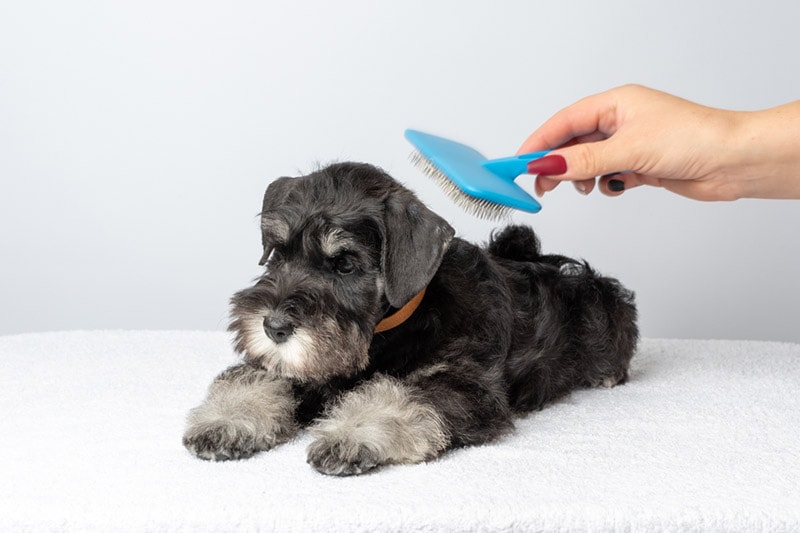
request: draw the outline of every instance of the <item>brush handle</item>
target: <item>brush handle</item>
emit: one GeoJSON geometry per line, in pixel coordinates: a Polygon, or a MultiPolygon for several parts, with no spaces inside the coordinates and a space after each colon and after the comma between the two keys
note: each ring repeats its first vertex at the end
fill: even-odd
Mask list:
{"type": "Polygon", "coordinates": [[[512,181],[520,175],[528,173],[527,166],[529,162],[543,157],[549,153],[549,151],[540,151],[509,157],[486,160],[482,164],[485,168],[497,176],[507,180],[512,181]]]}

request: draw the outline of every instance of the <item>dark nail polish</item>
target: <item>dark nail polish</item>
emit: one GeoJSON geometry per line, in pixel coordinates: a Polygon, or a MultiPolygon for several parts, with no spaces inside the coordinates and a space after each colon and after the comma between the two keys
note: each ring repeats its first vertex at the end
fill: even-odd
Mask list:
{"type": "Polygon", "coordinates": [[[559,155],[550,155],[531,161],[527,165],[527,170],[529,174],[534,174],[542,176],[557,175],[564,174],[567,170],[567,165],[565,159],[559,155]]]}
{"type": "Polygon", "coordinates": [[[616,179],[612,179],[608,181],[607,187],[610,191],[615,192],[623,192],[625,189],[625,185],[624,181],[616,179]]]}

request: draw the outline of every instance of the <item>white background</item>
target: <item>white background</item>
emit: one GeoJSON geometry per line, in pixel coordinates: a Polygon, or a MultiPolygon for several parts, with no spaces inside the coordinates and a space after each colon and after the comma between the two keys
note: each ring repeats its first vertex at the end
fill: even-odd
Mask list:
{"type": "MultiPolygon", "coordinates": [[[[712,106],[753,111],[800,98],[800,3],[793,1],[606,1],[200,2],[196,1],[72,2],[25,0],[0,4],[0,333],[95,328],[224,329],[229,296],[259,274],[258,213],[264,188],[273,177],[299,174],[336,159],[365,161],[382,166],[453,223],[462,237],[484,242],[494,225],[462,213],[409,163],[403,130],[411,126],[466,142],[490,157],[511,156],[531,131],[557,110],[586,95],[629,82],[643,83],[712,106]]],[[[639,188],[616,198],[578,195],[569,185],[543,197],[540,215],[517,214],[514,220],[534,225],[546,251],[584,257],[603,272],[616,276],[637,292],[643,334],[652,337],[746,338],[800,341],[800,202],[785,201],[693,202],[659,190],[639,188]]]]}

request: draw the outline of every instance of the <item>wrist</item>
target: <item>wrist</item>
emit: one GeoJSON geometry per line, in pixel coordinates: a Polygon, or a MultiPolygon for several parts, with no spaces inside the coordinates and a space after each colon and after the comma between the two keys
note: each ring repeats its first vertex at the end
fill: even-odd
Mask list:
{"type": "Polygon", "coordinates": [[[732,146],[738,154],[729,160],[725,173],[729,175],[731,183],[734,187],[736,196],[740,198],[800,198],[800,101],[766,110],[753,112],[734,112],[735,126],[733,130],[734,141],[732,146]]]}

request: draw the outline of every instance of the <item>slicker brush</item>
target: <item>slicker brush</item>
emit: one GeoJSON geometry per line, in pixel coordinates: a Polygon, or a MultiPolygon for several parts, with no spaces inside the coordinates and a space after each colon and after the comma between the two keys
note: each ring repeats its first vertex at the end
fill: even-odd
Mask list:
{"type": "Polygon", "coordinates": [[[522,155],[490,160],[469,146],[437,136],[410,129],[405,131],[405,137],[416,149],[411,158],[412,163],[426,175],[434,180],[453,201],[457,205],[466,211],[482,219],[499,220],[507,218],[514,209],[535,213],[541,210],[541,205],[513,181],[520,175],[528,173],[528,163],[547,155],[548,151],[536,152],[522,155]]]}

